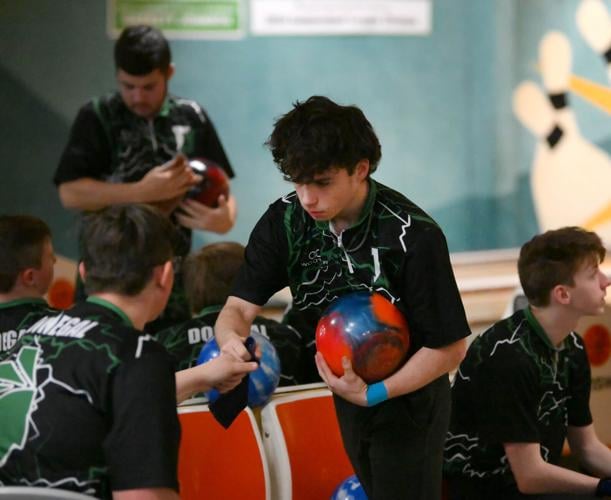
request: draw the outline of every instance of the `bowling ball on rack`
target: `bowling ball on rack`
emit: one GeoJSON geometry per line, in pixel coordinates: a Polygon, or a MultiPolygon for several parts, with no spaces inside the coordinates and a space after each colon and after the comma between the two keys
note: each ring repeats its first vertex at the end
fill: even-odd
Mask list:
{"type": "Polygon", "coordinates": [[[367,500],[367,496],[361,484],[356,475],[351,475],[339,484],[331,496],[331,500],[367,500]]]}
{"type": "MultiPolygon", "coordinates": [[[[251,336],[255,341],[261,352],[261,356],[258,361],[259,365],[255,371],[249,373],[248,390],[248,405],[252,408],[264,406],[271,398],[279,383],[280,377],[280,361],[275,348],[269,339],[257,332],[251,332],[251,336]]],[[[220,355],[220,349],[214,337],[204,343],[196,362],[197,365],[210,361],[220,355]]],[[[204,393],[210,403],[219,398],[220,394],[216,389],[212,389],[204,393]]]]}
{"type": "Polygon", "coordinates": [[[354,372],[366,382],[371,383],[384,379],[395,371],[404,363],[410,343],[409,329],[406,320],[397,307],[380,294],[358,291],[339,297],[332,302],[319,320],[316,331],[316,349],[321,353],[332,372],[337,376],[343,375],[342,358],[347,357],[351,362],[354,372]]]}
{"type": "Polygon", "coordinates": [[[209,207],[218,207],[218,199],[220,195],[228,196],[229,192],[229,179],[224,169],[211,160],[203,158],[195,158],[188,161],[192,170],[197,174],[203,177],[201,182],[188,191],[187,197],[195,200],[209,207]]]}

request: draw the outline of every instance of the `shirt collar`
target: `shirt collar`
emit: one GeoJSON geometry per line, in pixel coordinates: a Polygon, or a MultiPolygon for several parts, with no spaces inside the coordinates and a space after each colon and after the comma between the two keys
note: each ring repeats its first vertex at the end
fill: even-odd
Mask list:
{"type": "Polygon", "coordinates": [[[134,328],[134,326],[132,322],[129,318],[126,313],[114,304],[98,297],[94,296],[91,296],[86,299],[87,302],[95,304],[101,306],[110,310],[119,316],[124,323],[129,327],[134,328]]]}
{"type": "Polygon", "coordinates": [[[168,93],[165,98],[160,110],[157,116],[166,117],[169,115],[171,107],[170,102],[170,97],[168,93]]]}
{"type": "Polygon", "coordinates": [[[0,303],[0,309],[4,309],[24,304],[37,304],[41,305],[48,306],[48,304],[43,298],[37,297],[27,297],[25,298],[21,298],[9,301],[4,303],[0,303]]]}
{"type": "Polygon", "coordinates": [[[207,306],[202,309],[195,317],[199,317],[214,313],[220,312],[223,307],[223,305],[215,305],[211,306],[207,306]]]}
{"type": "MultiPolygon", "coordinates": [[[[350,231],[359,227],[366,222],[373,209],[373,207],[378,189],[377,184],[373,179],[368,179],[369,188],[365,203],[356,222],[344,231],[350,231]]],[[[315,223],[320,230],[330,230],[330,221],[315,221],[315,223]]]]}
{"type": "MultiPolygon", "coordinates": [[[[158,113],[151,119],[153,120],[157,117],[163,117],[165,118],[169,116],[172,108],[172,97],[168,94],[167,94],[158,113]]],[[[118,90],[116,93],[116,97],[119,101],[124,113],[126,113],[144,121],[148,121],[146,119],[132,113],[122,99],[118,90]]]]}
{"type": "Polygon", "coordinates": [[[533,314],[530,305],[524,309],[524,313],[527,320],[529,324],[535,333],[544,343],[548,348],[555,351],[559,351],[564,349],[564,340],[558,348],[553,344],[543,328],[539,322],[533,314]]]}

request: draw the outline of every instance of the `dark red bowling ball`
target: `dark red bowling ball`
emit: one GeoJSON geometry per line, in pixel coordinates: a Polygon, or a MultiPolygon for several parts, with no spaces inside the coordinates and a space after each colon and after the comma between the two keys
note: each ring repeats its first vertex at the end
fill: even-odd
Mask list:
{"type": "Polygon", "coordinates": [[[218,207],[218,199],[220,195],[229,196],[229,178],[223,169],[217,164],[209,159],[201,158],[195,158],[188,161],[193,171],[203,177],[201,183],[190,190],[187,196],[209,207],[218,207]]]}
{"type": "Polygon", "coordinates": [[[318,323],[316,333],[316,349],[321,353],[332,372],[338,376],[343,376],[342,357],[346,357],[350,360],[355,373],[368,383],[376,382],[387,377],[399,368],[405,361],[410,342],[408,325],[403,315],[396,306],[379,293],[353,292],[338,298],[330,304],[318,323]]]}

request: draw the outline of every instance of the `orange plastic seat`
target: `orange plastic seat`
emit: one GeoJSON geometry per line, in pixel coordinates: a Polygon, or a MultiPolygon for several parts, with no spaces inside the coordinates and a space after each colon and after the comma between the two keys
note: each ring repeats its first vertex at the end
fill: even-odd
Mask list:
{"type": "Polygon", "coordinates": [[[272,400],[261,412],[264,445],[267,452],[271,469],[273,498],[279,500],[317,500],[330,498],[336,487],[345,479],[354,472],[343,447],[330,391],[324,389],[280,397],[272,400]]]}
{"type": "Polygon", "coordinates": [[[178,473],[181,500],[225,500],[242,498],[256,500],[260,499],[270,500],[269,470],[259,431],[252,411],[246,407],[227,430],[216,421],[206,405],[178,407],[178,414],[182,429],[182,434],[179,455],[178,473]]]}

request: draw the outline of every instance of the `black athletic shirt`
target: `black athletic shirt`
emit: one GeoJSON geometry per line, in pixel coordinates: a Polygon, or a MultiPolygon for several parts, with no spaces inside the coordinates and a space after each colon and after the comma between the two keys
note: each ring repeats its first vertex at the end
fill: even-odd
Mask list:
{"type": "Polygon", "coordinates": [[[141,488],[178,488],[176,472],[180,429],[176,413],[176,394],[174,373],[166,351],[149,337],[134,329],[125,314],[114,306],[94,297],[68,311],[42,316],[27,329],[12,348],[0,356],[0,413],[3,417],[0,435],[0,485],[46,486],[78,491],[109,499],[113,490],[141,488]]]}
{"type": "Polygon", "coordinates": [[[328,222],[315,221],[302,208],[295,192],[278,200],[270,206],[251,233],[245,254],[245,264],[235,282],[232,295],[262,306],[272,294],[288,285],[293,297],[292,307],[284,319],[312,342],[317,322],[328,305],[337,297],[356,290],[377,291],[393,302],[404,314],[410,327],[411,341],[410,351],[414,352],[423,346],[437,348],[451,343],[469,335],[470,331],[455,280],[444,235],[433,219],[403,195],[371,179],[367,199],[358,222],[337,236],[331,231],[328,222]]]}
{"type": "Polygon", "coordinates": [[[118,91],[92,100],[80,109],[73,124],[68,142],[54,176],[54,182],[58,184],[87,177],[113,182],[132,182],[140,180],[150,169],[166,162],[180,152],[190,158],[203,157],[210,159],[222,166],[231,178],[234,174],[213,124],[203,108],[194,101],[171,96],[167,97],[158,115],[149,120],[133,114],[124,104],[118,91]]]}
{"type": "MultiPolygon", "coordinates": [[[[214,126],[206,112],[197,102],[168,95],[157,116],[149,120],[135,115],[127,108],[118,92],[113,92],[100,98],[96,98],[81,107],[72,126],[68,142],[63,152],[53,180],[56,185],[83,178],[91,178],[108,182],[124,183],[138,181],[155,166],[159,166],[173,158],[177,152],[182,152],[189,158],[202,157],[212,160],[221,166],[231,178],[235,175],[214,126]]],[[[188,319],[190,315],[182,289],[181,275],[178,275],[166,309],[150,330],[154,330],[175,322],[188,319]]],[[[171,217],[181,236],[177,250],[178,255],[185,256],[191,249],[191,230],[179,225],[176,219],[171,217]]],[[[80,283],[77,297],[84,298],[80,283]]]]}
{"type": "Polygon", "coordinates": [[[593,422],[589,408],[590,384],[590,369],[582,340],[576,332],[570,334],[559,347],[553,346],[542,328],[527,307],[499,322],[474,340],[456,375],[452,390],[452,417],[445,448],[445,472],[450,476],[477,480],[497,477],[500,485],[515,483],[504,451],[503,443],[540,443],[543,460],[558,465],[568,426],[586,426],[593,422]]]}
{"type": "Polygon", "coordinates": [[[57,313],[58,311],[50,307],[44,299],[40,298],[22,298],[0,304],[0,361],[13,347],[19,338],[31,324],[43,316],[51,314],[57,313]]]}
{"type": "MultiPolygon", "coordinates": [[[[190,320],[157,332],[154,336],[156,340],[164,346],[173,359],[176,370],[182,370],[195,365],[200,352],[204,344],[214,336],[214,325],[222,306],[211,306],[205,308],[196,316],[190,320]]],[[[284,325],[272,319],[257,316],[251,326],[251,331],[259,333],[269,339],[275,347],[281,363],[280,386],[301,384],[299,376],[301,352],[303,348],[301,335],[294,329],[288,325],[284,325]]]]}

